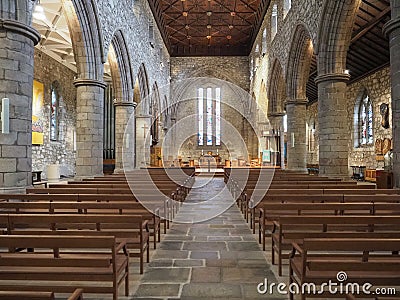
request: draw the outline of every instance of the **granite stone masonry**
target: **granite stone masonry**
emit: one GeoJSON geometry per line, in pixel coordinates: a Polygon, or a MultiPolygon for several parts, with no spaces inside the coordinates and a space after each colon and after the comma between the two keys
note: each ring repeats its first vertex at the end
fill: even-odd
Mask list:
{"type": "Polygon", "coordinates": [[[6,98],[10,98],[10,123],[9,125],[10,133],[0,133],[0,150],[2,162],[0,165],[0,189],[20,189],[30,185],[32,180],[30,171],[32,166],[31,135],[32,103],[33,63],[34,49],[34,45],[39,42],[40,36],[38,32],[30,26],[30,7],[27,2],[23,3],[18,7],[13,4],[12,1],[2,1],[2,7],[0,11],[0,43],[2,50],[0,53],[0,100],[6,98]]]}
{"type": "Polygon", "coordinates": [[[35,60],[34,79],[44,85],[44,103],[42,115],[44,134],[44,145],[32,145],[32,169],[35,171],[43,171],[42,175],[43,179],[47,177],[47,170],[46,166],[50,164],[60,164],[60,174],[66,176],[73,176],[75,173],[75,153],[76,115],[76,89],[73,84],[74,76],[76,76],[76,72],[70,69],[39,50],[35,50],[35,60]],[[52,85],[56,83],[58,85],[57,90],[59,94],[58,129],[58,137],[56,141],[50,141],[50,109],[52,93],[52,85]]]}

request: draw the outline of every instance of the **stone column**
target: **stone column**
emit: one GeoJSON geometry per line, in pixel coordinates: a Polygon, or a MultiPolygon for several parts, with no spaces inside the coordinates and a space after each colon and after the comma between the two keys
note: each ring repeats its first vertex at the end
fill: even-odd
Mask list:
{"type": "Polygon", "coordinates": [[[395,187],[400,188],[400,0],[391,0],[392,18],[384,27],[384,32],[389,38],[390,45],[391,65],[392,102],[393,145],[393,163],[394,183],[395,187]]]}
{"type": "Polygon", "coordinates": [[[348,122],[347,101],[346,97],[347,83],[350,77],[348,74],[327,74],[318,76],[316,80],[318,87],[319,104],[318,107],[319,131],[319,165],[320,175],[338,178],[349,178],[348,156],[349,150],[349,140],[350,136],[348,122]]]}
{"type": "Polygon", "coordinates": [[[280,156],[281,165],[280,165],[282,169],[285,169],[284,145],[284,133],[283,118],[285,114],[283,113],[272,113],[274,114],[269,114],[268,117],[270,124],[273,129],[274,133],[275,134],[280,136],[280,145],[275,145],[276,149],[280,148],[280,152],[281,158],[280,156]]]}
{"type": "Polygon", "coordinates": [[[136,141],[135,139],[136,147],[136,168],[147,167],[150,165],[150,150],[151,140],[150,135],[151,121],[152,117],[148,115],[149,116],[145,116],[136,116],[136,141]]]}
{"type": "Polygon", "coordinates": [[[288,170],[290,170],[305,173],[307,172],[307,167],[306,163],[307,159],[306,130],[306,109],[307,99],[297,99],[295,100],[291,100],[286,102],[286,106],[288,127],[288,137],[287,150],[288,170]]]}
{"type": "Polygon", "coordinates": [[[5,5],[0,12],[0,103],[3,98],[9,98],[9,118],[10,118],[8,134],[0,132],[0,191],[5,190],[15,190],[22,189],[32,184],[32,178],[31,174],[32,168],[32,100],[34,60],[34,45],[38,43],[40,39],[40,34],[34,29],[27,24],[11,19],[3,19],[2,16],[13,17],[18,18],[11,12],[7,15],[4,10],[11,9],[17,9],[14,5],[3,3],[5,5]]]}
{"type": "MultiPolygon", "coordinates": [[[[116,149],[115,156],[115,169],[114,173],[124,173],[123,154],[130,155],[131,159],[125,162],[134,162],[135,142],[135,121],[129,119],[134,117],[134,114],[137,103],[133,102],[122,102],[122,101],[114,104],[116,110],[115,127],[115,145],[116,149]]],[[[134,167],[134,163],[133,166],[124,166],[130,169],[130,167],[134,167]]]]}
{"type": "Polygon", "coordinates": [[[80,178],[87,177],[98,176],[103,174],[103,142],[104,114],[103,110],[104,106],[104,89],[106,88],[106,84],[100,81],[89,79],[77,79],[74,83],[77,89],[77,121],[76,125],[77,129],[76,177],[80,178]]]}

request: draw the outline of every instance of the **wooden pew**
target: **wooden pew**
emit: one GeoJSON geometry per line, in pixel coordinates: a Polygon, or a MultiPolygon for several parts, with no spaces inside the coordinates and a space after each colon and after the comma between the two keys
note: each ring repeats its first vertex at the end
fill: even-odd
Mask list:
{"type": "MultiPolygon", "coordinates": [[[[0,291],[0,300],[12,300],[10,299],[17,300],[55,300],[54,292],[50,292],[30,291],[0,291]]],[[[67,300],[83,300],[83,289],[76,289],[72,294],[67,300]]]]}
{"type": "Polygon", "coordinates": [[[56,293],[70,293],[77,287],[85,289],[85,293],[103,293],[112,294],[114,300],[118,300],[118,289],[121,284],[125,284],[125,295],[129,296],[129,258],[125,243],[121,241],[117,243],[116,239],[111,236],[78,236],[12,235],[6,236],[2,235],[0,239],[0,249],[1,253],[0,260],[0,290],[40,291],[52,290],[56,293]],[[12,250],[23,248],[42,249],[39,252],[29,253],[23,251],[17,252],[12,250]],[[43,281],[47,282],[43,286],[43,281]],[[97,283],[105,283],[100,285],[97,283]]]}
{"type": "Polygon", "coordinates": [[[275,254],[277,254],[279,271],[280,276],[282,273],[282,260],[289,257],[289,253],[285,253],[282,251],[291,249],[291,243],[294,242],[301,244],[303,239],[308,238],[317,238],[328,237],[332,238],[345,237],[351,238],[362,237],[368,238],[383,237],[390,237],[397,236],[400,229],[400,216],[365,216],[361,215],[356,217],[347,215],[327,216],[329,215],[319,216],[306,216],[281,216],[275,221],[271,236],[271,245],[272,263],[275,264],[275,254]]]}
{"type": "Polygon", "coordinates": [[[124,241],[127,245],[130,257],[139,257],[140,261],[140,272],[142,275],[144,268],[144,256],[147,255],[147,262],[149,262],[149,239],[148,220],[143,220],[142,216],[128,215],[84,215],[64,214],[60,215],[38,214],[8,214],[8,223],[7,234],[12,235],[25,235],[29,234],[36,235],[48,235],[52,234],[59,235],[71,235],[104,236],[109,235],[117,238],[117,241],[124,241]]]}
{"type": "Polygon", "coordinates": [[[148,220],[151,230],[150,234],[153,238],[153,245],[155,250],[156,248],[157,237],[160,242],[160,208],[154,207],[150,213],[141,203],[125,202],[56,202],[43,202],[0,202],[0,214],[30,214],[34,213],[45,214],[89,214],[136,215],[142,216],[144,220],[148,220]]]}
{"type": "Polygon", "coordinates": [[[41,292],[21,291],[0,291],[0,300],[11,300],[13,299],[18,300],[55,300],[54,292],[41,292]]]}
{"type": "MultiPolygon", "coordinates": [[[[397,254],[400,248],[400,239],[396,238],[387,239],[385,238],[332,238],[310,239],[306,238],[301,244],[293,243],[293,249],[290,257],[289,274],[289,284],[295,283],[301,286],[305,283],[312,283],[319,285],[330,281],[341,283],[335,278],[339,272],[345,272],[348,277],[347,282],[362,284],[369,283],[375,286],[398,286],[400,282],[400,256],[397,254]]],[[[303,294],[301,298],[304,299],[310,295],[303,294]]],[[[294,298],[294,294],[290,294],[290,299],[294,298]]]]}
{"type": "Polygon", "coordinates": [[[258,214],[258,209],[265,203],[275,202],[279,201],[283,203],[286,202],[298,202],[300,198],[307,202],[307,195],[311,195],[310,200],[314,202],[389,202],[400,202],[400,190],[388,189],[390,190],[374,190],[352,189],[305,189],[303,190],[268,190],[266,194],[265,191],[254,190],[252,197],[245,195],[246,199],[243,203],[243,212],[247,220],[250,220],[250,224],[254,234],[258,218],[256,217],[258,214]],[[340,196],[344,198],[341,200],[334,200],[330,199],[331,195],[340,196]]]}
{"type": "MultiPolygon", "coordinates": [[[[399,212],[398,205],[389,206],[387,205],[400,203],[400,195],[372,194],[374,195],[353,195],[339,194],[327,195],[329,194],[305,195],[300,194],[298,195],[274,195],[265,197],[254,208],[254,204],[251,204],[250,215],[251,226],[254,234],[255,232],[257,222],[259,226],[259,239],[261,244],[261,232],[262,230],[260,221],[262,217],[262,207],[266,204],[291,203],[322,203],[320,202],[328,203],[332,202],[353,203],[363,203],[367,202],[372,203],[380,203],[380,206],[375,207],[380,211],[374,214],[383,215],[385,210],[387,214],[394,214],[395,211],[399,212]]],[[[374,192],[379,193],[379,189],[374,192]]]]}
{"type": "MultiPolygon", "coordinates": [[[[68,195],[63,195],[62,192],[76,192],[77,200],[73,197],[71,201],[86,201],[109,202],[117,201],[138,202],[148,208],[152,208],[152,212],[156,208],[161,208],[160,213],[161,221],[164,225],[164,234],[166,233],[166,229],[170,227],[170,221],[178,210],[176,201],[158,193],[153,194],[151,193],[142,194],[122,193],[125,191],[118,190],[116,194],[103,193],[103,189],[99,189],[95,190],[91,189],[73,189],[66,191],[63,189],[59,191],[58,189],[40,189],[36,195],[37,189],[27,189],[27,192],[32,193],[26,195],[35,195],[36,200],[43,200],[46,195],[49,201],[68,201],[70,200],[60,200],[64,197],[68,199],[68,195]],[[44,198],[40,198],[42,194],[44,198]],[[84,192],[81,194],[78,192],[84,192]]],[[[23,196],[13,195],[19,199],[25,199],[29,201],[29,196],[23,196]]],[[[0,194],[0,199],[4,199],[7,197],[0,194]]]]}
{"type": "Polygon", "coordinates": [[[309,198],[306,204],[301,198],[298,203],[291,202],[279,203],[266,203],[260,208],[259,225],[259,242],[263,244],[263,249],[265,252],[267,229],[273,229],[273,222],[279,220],[280,217],[285,216],[321,216],[325,215],[329,216],[340,215],[350,215],[354,216],[363,215],[374,215],[374,203],[345,203],[338,201],[339,202],[333,201],[341,198],[334,195],[328,199],[325,200],[328,202],[320,203],[311,203],[309,198]]]}
{"type": "MultiPolygon", "coordinates": [[[[32,194],[0,194],[0,201],[14,202],[17,201],[27,201],[29,202],[34,201],[67,202],[104,202],[108,203],[117,202],[125,202],[130,203],[139,202],[149,210],[153,212],[158,209],[161,214],[157,215],[161,218],[161,221],[164,225],[164,234],[169,227],[169,221],[172,217],[172,211],[174,203],[165,197],[158,195],[158,197],[145,195],[140,195],[138,200],[135,195],[129,194],[59,194],[44,193],[32,194]]],[[[151,227],[154,224],[148,223],[151,227]]]]}

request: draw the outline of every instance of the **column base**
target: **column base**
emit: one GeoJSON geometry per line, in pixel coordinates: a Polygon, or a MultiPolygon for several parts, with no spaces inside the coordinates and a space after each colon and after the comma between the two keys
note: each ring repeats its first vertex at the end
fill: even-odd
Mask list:
{"type": "Polygon", "coordinates": [[[308,174],[308,170],[307,169],[299,168],[286,168],[287,171],[291,171],[303,174],[308,174]]]}
{"type": "Polygon", "coordinates": [[[114,169],[113,175],[114,174],[125,174],[125,170],[122,168],[117,168],[119,169],[114,169]]]}

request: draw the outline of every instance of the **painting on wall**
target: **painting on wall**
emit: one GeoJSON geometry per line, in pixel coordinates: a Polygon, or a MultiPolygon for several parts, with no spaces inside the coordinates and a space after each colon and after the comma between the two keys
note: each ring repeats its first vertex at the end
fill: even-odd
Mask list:
{"type": "Polygon", "coordinates": [[[39,82],[34,80],[33,85],[33,90],[32,113],[32,145],[43,145],[44,141],[44,131],[43,127],[44,120],[43,116],[44,98],[44,85],[39,82]]]}

